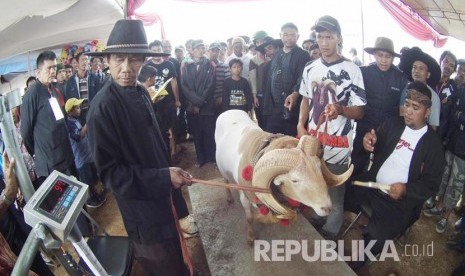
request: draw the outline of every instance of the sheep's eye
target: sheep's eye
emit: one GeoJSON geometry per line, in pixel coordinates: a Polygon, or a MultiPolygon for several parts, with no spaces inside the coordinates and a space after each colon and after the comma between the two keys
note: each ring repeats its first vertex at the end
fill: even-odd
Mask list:
{"type": "Polygon", "coordinates": [[[298,183],[298,180],[294,179],[290,180],[293,182],[291,183],[298,183]]]}

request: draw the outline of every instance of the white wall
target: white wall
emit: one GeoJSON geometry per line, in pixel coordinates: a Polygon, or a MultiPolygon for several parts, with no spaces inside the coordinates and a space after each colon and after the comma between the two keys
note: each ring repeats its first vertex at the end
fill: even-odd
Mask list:
{"type": "Polygon", "coordinates": [[[25,74],[21,74],[9,81],[9,83],[5,83],[0,85],[0,92],[1,94],[5,94],[9,92],[18,88],[19,88],[22,94],[24,94],[24,89],[26,86],[26,80],[29,78],[30,74],[28,73],[23,73],[25,74]]]}

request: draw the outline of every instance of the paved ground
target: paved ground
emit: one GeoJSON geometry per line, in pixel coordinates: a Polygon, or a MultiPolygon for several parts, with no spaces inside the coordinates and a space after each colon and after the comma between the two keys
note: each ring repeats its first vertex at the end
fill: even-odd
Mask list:
{"type": "MultiPolygon", "coordinates": [[[[454,267],[462,260],[464,256],[445,248],[445,242],[452,229],[444,234],[439,234],[434,231],[436,220],[422,216],[413,227],[408,241],[409,245],[405,247],[395,245],[400,257],[399,263],[391,260],[383,262],[372,263],[369,270],[372,275],[389,275],[393,272],[397,275],[450,275],[454,267]],[[427,246],[433,244],[432,256],[425,256],[427,247],[427,246]]],[[[196,270],[205,275],[244,275],[236,268],[241,266],[241,263],[231,263],[232,254],[223,254],[223,259],[211,260],[209,265],[205,255],[201,239],[198,237],[187,240],[191,258],[196,270]],[[215,273],[211,274],[210,267],[215,273]],[[224,270],[217,270],[223,266],[224,270]]],[[[90,212],[104,229],[112,235],[126,235],[125,230],[114,198],[110,195],[105,205],[90,212]]],[[[207,180],[220,178],[219,173],[213,164],[208,164],[199,169],[194,167],[195,155],[192,142],[183,144],[188,149],[182,154],[179,166],[191,172],[195,177],[207,180]]],[[[223,238],[221,233],[207,232],[212,230],[205,230],[200,222],[200,230],[204,236],[216,237],[220,245],[223,238]]],[[[350,240],[361,238],[360,230],[356,227],[346,239],[346,244],[350,244],[350,240]]],[[[213,250],[214,254],[219,254],[231,245],[222,243],[222,247],[215,248],[210,243],[204,246],[210,246],[207,251],[213,250]]],[[[220,223],[226,223],[227,219],[211,212],[210,220],[220,223]]],[[[306,275],[336,275],[322,272],[316,274],[310,269],[307,273],[288,273],[293,276],[306,275]]],[[[234,227],[238,229],[242,227],[245,236],[245,225],[240,225],[242,221],[233,221],[234,227]]],[[[188,189],[201,191],[205,188],[196,184],[188,189]]],[[[191,194],[192,200],[202,200],[201,194],[191,194]]],[[[257,272],[248,275],[277,275],[272,272],[264,274],[257,272]]],[[[237,238],[234,243],[245,244],[245,239],[237,238]]],[[[59,269],[55,271],[57,275],[67,275],[59,269]]],[[[353,218],[354,214],[346,214],[347,221],[353,218]]],[[[449,224],[450,230],[456,217],[449,224]]],[[[213,194],[225,192],[220,189],[213,194]]],[[[283,265],[292,267],[292,262],[283,265]]],[[[240,207],[240,203],[236,200],[236,207],[240,207]]],[[[210,192],[218,188],[208,188],[210,192]]],[[[283,230],[277,226],[276,231],[283,230]]],[[[248,249],[241,245],[242,250],[248,249]]],[[[185,195],[189,197],[186,190],[185,195]]],[[[194,217],[196,211],[194,207],[194,217]]],[[[232,252],[240,254],[241,252],[232,252]]],[[[242,252],[247,254],[251,252],[242,252]]]]}
{"type": "MultiPolygon", "coordinates": [[[[270,262],[265,260],[263,254],[259,261],[255,261],[256,255],[255,248],[246,243],[246,221],[243,208],[240,203],[238,193],[232,192],[236,202],[228,204],[225,190],[221,188],[212,188],[200,185],[193,185],[189,190],[196,220],[201,230],[200,234],[205,250],[211,273],[216,276],[243,275],[308,275],[310,270],[313,275],[355,275],[345,262],[324,262],[320,261],[308,262],[303,259],[301,253],[290,256],[291,261],[281,262],[270,262]]],[[[323,239],[319,233],[309,224],[305,218],[299,215],[297,222],[283,228],[278,224],[270,224],[266,225],[258,223],[254,226],[258,241],[269,244],[273,240],[298,242],[302,246],[307,246],[308,256],[318,256],[320,250],[315,250],[323,239]],[[305,241],[305,245],[301,243],[301,239],[305,241]]],[[[266,258],[272,258],[273,254],[270,250],[264,250],[266,258]]],[[[264,249],[265,245],[255,247],[264,249]]],[[[279,248],[284,249],[284,243],[279,248]]],[[[284,257],[283,253],[278,256],[284,257]]]]}

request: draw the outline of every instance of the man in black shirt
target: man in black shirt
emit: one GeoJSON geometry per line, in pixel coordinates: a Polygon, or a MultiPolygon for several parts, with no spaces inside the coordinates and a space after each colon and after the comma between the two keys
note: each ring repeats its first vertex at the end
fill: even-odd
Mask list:
{"type": "Polygon", "coordinates": [[[275,54],[268,72],[268,86],[271,92],[265,94],[264,108],[263,113],[270,116],[264,131],[294,136],[298,133],[296,128],[298,121],[300,103],[301,99],[299,91],[303,70],[306,64],[310,59],[309,54],[296,45],[299,37],[297,25],[291,23],[287,23],[282,26],[280,34],[284,47],[275,54]]]}
{"type": "Polygon", "coordinates": [[[173,140],[175,136],[168,134],[173,132],[173,128],[175,124],[177,108],[181,106],[179,95],[177,79],[178,76],[175,67],[171,62],[164,59],[164,58],[170,55],[162,52],[163,50],[161,41],[156,40],[149,44],[150,49],[161,56],[151,58],[149,64],[150,64],[157,69],[157,73],[155,77],[155,89],[158,90],[166,82],[170,80],[170,82],[166,87],[168,95],[156,103],[156,109],[157,117],[161,132],[164,137],[165,141],[169,148],[171,155],[174,155],[175,151],[175,143],[170,143],[169,138],[171,136],[173,140]]]}
{"type": "Polygon", "coordinates": [[[37,80],[29,89],[24,98],[21,107],[21,125],[20,130],[26,148],[31,155],[35,157],[36,170],[37,176],[42,179],[37,183],[41,184],[52,171],[56,170],[69,175],[74,162],[73,155],[68,137],[68,132],[64,116],[59,104],[59,98],[52,87],[52,82],[56,75],[56,70],[57,66],[55,53],[48,51],[44,51],[37,57],[37,80]]]}
{"type": "MultiPolygon", "coordinates": [[[[170,167],[167,148],[163,140],[148,93],[136,82],[137,76],[147,56],[156,56],[160,55],[149,50],[142,22],[138,20],[118,20],[109,37],[106,50],[91,55],[105,55],[108,61],[111,78],[99,92],[90,108],[88,118],[88,128],[89,142],[100,178],[106,186],[110,187],[118,203],[129,238],[133,244],[137,272],[141,275],[186,275],[187,271],[183,261],[184,253],[181,246],[182,240],[176,225],[176,216],[171,200],[172,190],[191,184],[191,175],[180,168],[170,167]]],[[[184,260],[189,264],[187,256],[184,260]]]]}
{"type": "Polygon", "coordinates": [[[399,112],[399,104],[401,93],[408,82],[407,76],[400,71],[393,63],[394,58],[401,56],[394,52],[394,47],[391,39],[384,37],[377,37],[374,47],[369,47],[365,48],[366,52],[374,56],[375,62],[368,65],[360,67],[363,77],[366,94],[367,103],[364,109],[365,116],[361,119],[357,120],[356,135],[353,143],[352,162],[354,165],[354,176],[360,174],[368,164],[369,158],[369,153],[364,150],[362,140],[364,135],[372,129],[376,129],[379,125],[387,119],[398,116],[399,112]]]}

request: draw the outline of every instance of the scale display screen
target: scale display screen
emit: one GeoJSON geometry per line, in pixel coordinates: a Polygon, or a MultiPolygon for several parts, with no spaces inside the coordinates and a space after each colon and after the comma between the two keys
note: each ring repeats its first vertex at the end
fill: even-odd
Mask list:
{"type": "Polygon", "coordinates": [[[33,227],[39,223],[46,226],[52,234],[62,241],[65,241],[68,236],[88,197],[88,186],[73,177],[64,174],[57,171],[53,171],[34,193],[24,207],[24,214],[26,223],[33,227]]]}
{"type": "Polygon", "coordinates": [[[42,199],[38,206],[38,209],[50,217],[59,222],[61,222],[68,211],[71,204],[76,197],[80,187],[79,186],[71,185],[65,182],[58,178],[51,186],[48,192],[42,199]]]}

